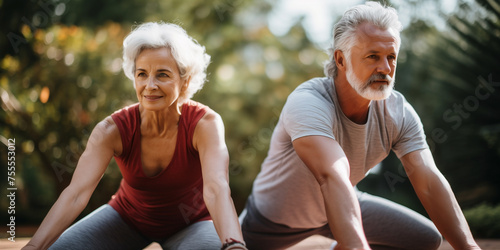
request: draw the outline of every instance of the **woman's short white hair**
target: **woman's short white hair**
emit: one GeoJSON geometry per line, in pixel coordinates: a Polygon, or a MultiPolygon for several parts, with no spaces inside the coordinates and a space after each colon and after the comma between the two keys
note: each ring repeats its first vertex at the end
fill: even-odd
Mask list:
{"type": "Polygon", "coordinates": [[[401,40],[399,34],[402,29],[402,25],[398,19],[397,13],[395,9],[390,7],[386,7],[377,2],[367,2],[363,5],[359,5],[347,10],[339,21],[334,27],[333,32],[333,41],[331,46],[328,50],[329,60],[325,63],[324,70],[325,75],[332,78],[336,77],[338,73],[336,63],[334,57],[334,52],[337,50],[341,50],[348,61],[350,58],[351,48],[357,43],[356,30],[359,25],[365,22],[370,23],[382,29],[392,29],[397,32],[398,51],[401,43],[401,40]]]}
{"type": "Polygon", "coordinates": [[[123,69],[126,76],[133,81],[135,72],[135,58],[145,49],[169,48],[172,55],[177,64],[181,79],[191,78],[188,88],[182,93],[178,100],[180,104],[189,99],[199,90],[202,88],[206,80],[206,71],[207,67],[210,62],[210,56],[205,53],[205,47],[201,46],[198,42],[189,36],[184,29],[177,25],[169,23],[164,23],[148,22],[140,25],[133,30],[125,39],[123,43],[123,69]]]}

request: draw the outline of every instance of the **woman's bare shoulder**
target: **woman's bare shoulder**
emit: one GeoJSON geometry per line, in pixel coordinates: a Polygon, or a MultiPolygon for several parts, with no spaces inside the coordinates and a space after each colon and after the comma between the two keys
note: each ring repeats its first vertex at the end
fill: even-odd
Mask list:
{"type": "Polygon", "coordinates": [[[115,155],[120,155],[122,150],[122,146],[120,133],[118,127],[110,115],[97,124],[94,129],[89,139],[89,144],[100,147],[111,147],[115,153],[115,155]]]}

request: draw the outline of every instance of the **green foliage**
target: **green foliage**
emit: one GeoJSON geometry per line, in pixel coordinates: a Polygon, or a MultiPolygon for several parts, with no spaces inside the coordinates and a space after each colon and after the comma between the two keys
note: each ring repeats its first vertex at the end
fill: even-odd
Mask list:
{"type": "Polygon", "coordinates": [[[433,75],[430,83],[437,90],[429,96],[433,101],[431,109],[436,111],[432,119],[435,126],[427,131],[430,143],[434,146],[434,152],[438,165],[446,176],[450,179],[450,183],[456,191],[457,197],[464,206],[469,206],[485,200],[496,203],[500,203],[500,184],[497,179],[500,174],[500,117],[498,112],[500,105],[500,49],[498,45],[500,32],[500,22],[498,18],[500,11],[498,4],[491,1],[478,1],[483,7],[472,4],[462,4],[461,8],[463,12],[450,16],[448,21],[452,32],[437,37],[436,44],[425,55],[428,59],[427,73],[433,75]],[[470,17],[476,10],[476,17],[470,17]]]}
{"type": "Polygon", "coordinates": [[[500,205],[492,206],[484,203],[469,209],[464,210],[464,214],[466,218],[470,228],[475,238],[497,238],[500,234],[500,223],[498,223],[500,220],[500,205]]]}

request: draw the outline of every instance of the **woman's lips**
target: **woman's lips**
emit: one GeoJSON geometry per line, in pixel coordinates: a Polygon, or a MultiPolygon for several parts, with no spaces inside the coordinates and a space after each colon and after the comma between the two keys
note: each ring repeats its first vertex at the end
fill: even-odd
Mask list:
{"type": "Polygon", "coordinates": [[[144,98],[150,100],[156,100],[162,98],[162,96],[152,95],[144,95],[144,98]]]}

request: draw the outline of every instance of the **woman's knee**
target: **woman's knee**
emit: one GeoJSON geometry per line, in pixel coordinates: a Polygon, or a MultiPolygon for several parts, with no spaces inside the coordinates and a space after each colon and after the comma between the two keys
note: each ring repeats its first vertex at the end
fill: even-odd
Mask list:
{"type": "Polygon", "coordinates": [[[214,226],[212,221],[201,221],[195,223],[191,225],[179,232],[175,234],[168,239],[160,243],[164,249],[220,249],[222,245],[214,226]]]}

